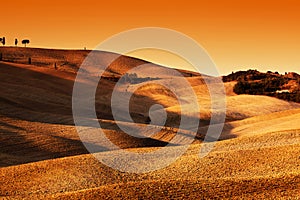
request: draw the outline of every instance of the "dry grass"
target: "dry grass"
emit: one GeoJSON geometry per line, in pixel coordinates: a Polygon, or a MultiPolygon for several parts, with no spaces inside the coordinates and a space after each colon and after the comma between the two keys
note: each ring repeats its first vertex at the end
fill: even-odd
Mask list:
{"type": "Polygon", "coordinates": [[[299,157],[299,131],[274,134],[270,137],[266,135],[264,139],[258,138],[240,138],[219,142],[213,152],[203,159],[199,159],[198,155],[201,145],[193,145],[187,153],[176,162],[164,169],[155,172],[139,175],[118,172],[99,163],[90,155],[84,155],[45,161],[12,167],[2,168],[2,175],[1,183],[5,184],[6,195],[17,198],[27,197],[38,198],[47,197],[68,198],[72,199],[98,197],[113,198],[117,197],[127,199],[134,197],[142,197],[146,198],[150,196],[163,198],[182,197],[216,198],[247,197],[268,197],[269,199],[283,197],[296,197],[300,187],[299,170],[300,166],[299,157]],[[277,134],[286,135],[277,146],[275,140],[266,144],[267,138],[277,137],[277,134]],[[298,138],[298,143],[291,143],[286,140],[290,138],[298,138]],[[5,180],[4,177],[11,177],[5,180]]]}
{"type": "MultiPolygon", "coordinates": [[[[225,83],[227,98],[227,120],[222,136],[222,140],[217,142],[212,152],[201,160],[198,155],[203,144],[195,142],[183,156],[166,168],[146,174],[131,174],[119,172],[100,163],[86,151],[79,138],[73,123],[71,106],[72,90],[76,70],[86,55],[87,51],[60,51],[23,48],[1,48],[0,51],[10,53],[10,59],[22,56],[33,56],[33,65],[21,64],[22,60],[15,60],[20,63],[0,63],[0,103],[0,144],[0,198],[17,199],[121,199],[249,199],[257,198],[268,199],[298,199],[300,191],[300,127],[299,123],[300,111],[299,104],[282,101],[274,98],[263,96],[235,95],[232,90],[234,83],[225,83]],[[46,62],[54,62],[61,63],[66,60],[69,62],[56,70],[46,62]]],[[[177,129],[165,128],[150,139],[138,139],[121,132],[113,120],[110,109],[110,98],[114,83],[103,79],[98,91],[96,106],[101,125],[110,139],[121,148],[136,152],[148,152],[162,147],[173,137],[177,129]]],[[[163,104],[169,113],[174,118],[180,114],[178,103],[171,92],[164,89],[158,83],[167,82],[170,77],[169,70],[152,64],[150,70],[156,69],[156,73],[163,74],[164,78],[138,89],[132,99],[131,110],[141,127],[146,125],[142,123],[148,111],[148,107],[155,103],[163,104]]],[[[198,97],[201,108],[201,120],[209,120],[211,111],[209,96],[201,76],[187,78],[198,97]]],[[[122,74],[132,67],[145,62],[126,57],[122,57],[111,66],[111,73],[122,74]]],[[[108,60],[111,54],[101,52],[103,64],[108,60]]],[[[98,152],[113,157],[118,151],[98,152]]],[[[200,126],[200,133],[205,135],[206,123],[200,126]]],[[[127,89],[132,91],[141,85],[137,84],[127,89]]],[[[190,102],[190,98],[186,97],[186,107],[190,102]]],[[[133,126],[133,124],[122,122],[125,126],[133,126]]],[[[176,122],[170,122],[169,126],[176,126],[176,122]]],[[[167,147],[175,151],[178,146],[167,147]]],[[[186,89],[178,87],[178,91],[186,89]]]]}

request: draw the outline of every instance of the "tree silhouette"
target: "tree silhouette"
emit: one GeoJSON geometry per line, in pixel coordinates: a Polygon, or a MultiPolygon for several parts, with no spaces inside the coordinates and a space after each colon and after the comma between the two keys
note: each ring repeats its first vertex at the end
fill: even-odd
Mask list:
{"type": "Polygon", "coordinates": [[[16,37],[15,42],[15,46],[19,45],[18,44],[18,39],[16,37]]]}
{"type": "Polygon", "coordinates": [[[5,40],[5,37],[3,37],[3,39],[2,37],[0,41],[3,45],[4,46],[6,42],[5,40]]]}
{"type": "Polygon", "coordinates": [[[24,44],[26,48],[26,43],[27,44],[28,44],[31,42],[27,39],[23,39],[25,40],[22,40],[22,44],[24,44]]]}

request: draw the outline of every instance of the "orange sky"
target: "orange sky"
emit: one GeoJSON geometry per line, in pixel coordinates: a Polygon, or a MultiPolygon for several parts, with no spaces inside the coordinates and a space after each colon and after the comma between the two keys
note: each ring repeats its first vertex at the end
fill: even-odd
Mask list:
{"type": "Polygon", "coordinates": [[[263,71],[270,70],[277,70],[281,72],[290,71],[296,71],[300,73],[300,1],[296,0],[216,0],[174,1],[153,0],[149,1],[135,0],[113,0],[109,1],[93,0],[78,1],[74,0],[54,0],[50,1],[34,0],[1,0],[1,23],[0,36],[6,36],[7,45],[13,45],[16,36],[20,40],[26,38],[31,39],[31,47],[73,48],[78,49],[85,47],[91,49],[105,39],[112,35],[128,29],[149,26],[165,27],[179,31],[193,38],[205,48],[214,60],[222,74],[241,69],[256,68],[263,71]]]}

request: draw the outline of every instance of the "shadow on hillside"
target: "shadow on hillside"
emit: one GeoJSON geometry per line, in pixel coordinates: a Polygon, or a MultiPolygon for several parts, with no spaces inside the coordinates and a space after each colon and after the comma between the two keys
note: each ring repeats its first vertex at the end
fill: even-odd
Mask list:
{"type": "Polygon", "coordinates": [[[198,132],[195,138],[198,142],[196,140],[195,143],[197,143],[200,141],[204,141],[205,140],[207,142],[218,141],[225,140],[233,138],[236,138],[236,135],[232,134],[231,135],[231,131],[234,127],[230,124],[228,123],[224,123],[223,126],[221,134],[219,133],[219,129],[215,129],[214,131],[214,125],[211,126],[211,130],[210,135],[206,135],[208,134],[209,125],[199,127],[198,132]]]}
{"type": "Polygon", "coordinates": [[[63,124],[72,125],[72,111],[71,109],[73,81],[68,80],[34,71],[27,69],[15,67],[8,64],[0,63],[1,92],[0,101],[1,103],[0,114],[8,117],[35,122],[39,122],[55,124],[63,124]]]}
{"type": "MultiPolygon", "coordinates": [[[[0,87],[1,93],[0,100],[1,106],[0,111],[0,115],[15,119],[51,124],[74,125],[72,110],[72,99],[73,81],[64,79],[39,72],[17,67],[4,63],[0,63],[0,73],[1,83],[0,87]]],[[[72,139],[58,135],[45,134],[49,141],[56,141],[52,144],[47,144],[40,146],[25,135],[29,134],[43,137],[43,130],[37,133],[27,133],[24,128],[2,122],[0,122],[1,130],[1,148],[0,155],[13,159],[13,161],[6,160],[0,163],[0,166],[6,166],[61,157],[78,155],[88,153],[88,152],[80,140],[72,139]],[[58,152],[54,149],[57,144],[62,145],[58,152]]],[[[169,144],[169,143],[159,139],[149,138],[136,138],[121,131],[116,124],[107,125],[103,124],[104,128],[111,131],[106,131],[107,137],[115,144],[122,148],[159,147],[163,147],[169,144]]],[[[101,79],[98,85],[105,86],[107,90],[97,90],[96,97],[96,104],[97,115],[98,119],[102,119],[113,120],[112,112],[110,106],[110,102],[105,100],[97,99],[104,96],[110,99],[115,83],[108,80],[101,79]]],[[[134,122],[147,124],[148,116],[140,113],[147,113],[151,106],[158,103],[149,97],[136,95],[133,104],[139,104],[143,110],[139,113],[131,109],[131,114],[134,122]]],[[[178,128],[180,121],[180,117],[173,113],[168,113],[166,128],[178,128]]],[[[201,142],[204,138],[209,120],[200,120],[199,130],[195,140],[201,142]]],[[[104,147],[91,144],[86,145],[92,145],[96,152],[107,151],[104,147]]],[[[184,132],[178,132],[185,137],[192,137],[191,135],[184,132]]]]}
{"type": "MultiPolygon", "coordinates": [[[[53,135],[47,135],[47,137],[42,137],[43,133],[28,133],[24,131],[20,131],[19,132],[20,128],[13,129],[8,125],[8,129],[5,128],[4,124],[2,124],[0,129],[1,135],[1,144],[0,157],[1,155],[0,167],[4,167],[21,164],[39,161],[58,158],[77,155],[85,154],[89,153],[85,148],[81,142],[81,141],[53,135]],[[52,145],[42,141],[38,141],[40,137],[53,142],[52,145]],[[35,139],[31,137],[37,137],[35,139]]],[[[94,148],[103,150],[105,148],[94,145],[94,148]]]]}
{"type": "MultiPolygon", "coordinates": [[[[72,113],[72,97],[73,81],[68,80],[45,74],[27,69],[12,66],[4,63],[0,63],[1,93],[0,100],[1,106],[0,111],[0,115],[14,119],[51,124],[74,125],[72,113]]],[[[80,140],[72,139],[56,135],[49,135],[40,130],[36,133],[28,133],[25,128],[5,123],[0,121],[1,131],[1,148],[0,153],[3,158],[0,166],[7,166],[43,160],[89,153],[80,140]],[[31,135],[36,135],[37,139],[47,137],[51,143],[42,145],[33,138],[28,137],[31,135]],[[59,142],[61,146],[57,151],[55,150],[59,142]]],[[[123,148],[154,147],[162,147],[168,144],[166,142],[150,138],[141,139],[133,137],[119,131],[117,131],[109,134],[113,142],[123,148]]],[[[103,118],[112,120],[112,115],[108,112],[100,112],[97,113],[103,118]]],[[[86,144],[91,146],[98,152],[108,150],[100,146],[93,146],[93,144],[86,144]]],[[[109,81],[107,85],[113,85],[109,81]]]]}

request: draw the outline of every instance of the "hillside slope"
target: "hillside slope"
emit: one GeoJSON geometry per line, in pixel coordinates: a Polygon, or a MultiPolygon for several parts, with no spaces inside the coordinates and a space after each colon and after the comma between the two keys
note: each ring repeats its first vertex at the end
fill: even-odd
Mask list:
{"type": "MultiPolygon", "coordinates": [[[[7,165],[33,161],[78,154],[87,153],[81,144],[73,124],[72,110],[71,106],[73,82],[75,78],[75,74],[68,72],[63,72],[45,67],[39,67],[21,64],[0,63],[0,78],[2,81],[0,85],[1,93],[0,99],[1,103],[0,111],[2,135],[2,148],[1,157],[6,158],[1,165],[7,165]],[[19,145],[28,150],[21,160],[13,145],[17,140],[19,145]],[[69,144],[62,144],[67,140],[69,144]],[[36,153],[36,149],[42,149],[36,153]]],[[[285,102],[274,98],[261,96],[228,96],[227,101],[227,119],[232,121],[258,115],[275,112],[288,109],[299,108],[298,104],[285,102]]],[[[170,113],[170,117],[173,119],[180,114],[180,108],[176,99],[170,95],[168,91],[162,92],[162,88],[155,85],[143,87],[135,92],[136,98],[132,98],[132,106],[131,110],[136,121],[143,122],[150,106],[156,103],[163,104],[170,113]]],[[[210,114],[210,104],[208,92],[203,82],[196,78],[188,78],[198,97],[201,113],[202,120],[209,120],[210,114]]],[[[113,120],[110,108],[110,97],[114,83],[107,80],[102,80],[102,88],[104,84],[106,90],[101,90],[100,97],[97,101],[99,119],[113,120]]],[[[172,137],[173,133],[166,130],[166,133],[162,132],[154,137],[154,141],[146,141],[129,139],[133,143],[127,142],[121,146],[125,148],[144,146],[160,146],[165,144],[172,137]],[[158,137],[161,141],[155,141],[158,137]]],[[[115,125],[115,129],[110,127],[108,131],[115,130],[121,138],[125,137],[115,125]]],[[[169,125],[176,127],[178,122],[174,121],[170,121],[169,125]]],[[[117,142],[119,137],[111,136],[115,138],[115,142],[120,144],[125,142],[117,142]]],[[[139,84],[133,86],[138,88],[139,84]]],[[[159,80],[153,83],[159,83],[159,80]]]]}
{"type": "MultiPolygon", "coordinates": [[[[211,113],[211,102],[207,87],[201,76],[187,71],[183,73],[196,94],[200,109],[200,125],[197,139],[185,154],[174,163],[166,168],[146,174],[130,174],[117,171],[98,162],[84,147],[74,125],[72,113],[72,92],[77,69],[89,51],[48,50],[25,48],[0,48],[0,51],[12,57],[3,57],[6,62],[0,61],[0,145],[0,197],[16,199],[32,198],[37,199],[54,198],[58,199],[111,198],[125,199],[136,198],[200,198],[204,199],[261,198],[271,199],[278,198],[297,198],[300,191],[300,127],[298,121],[300,114],[300,105],[266,96],[236,95],[233,91],[234,82],[225,83],[227,107],[226,123],[221,137],[210,154],[204,158],[199,158],[199,151],[203,146],[202,139],[206,132],[211,113]],[[32,65],[25,64],[27,61],[15,58],[32,56],[32,65]],[[58,69],[54,68],[53,63],[57,63],[58,69]]],[[[161,104],[168,113],[167,127],[153,126],[153,129],[163,129],[150,138],[143,139],[130,136],[120,130],[111,113],[111,95],[116,83],[115,79],[103,78],[98,85],[96,96],[96,106],[98,120],[106,135],[111,141],[120,147],[135,152],[145,152],[154,151],[165,146],[176,134],[180,113],[180,107],[173,93],[158,84],[167,83],[170,79],[180,82],[181,77],[174,77],[169,74],[169,69],[150,63],[151,67],[143,76],[155,68],[154,78],[159,74],[162,78],[151,81],[123,85],[129,91],[135,91],[130,103],[131,116],[139,126],[136,130],[146,125],[149,108],[154,104],[161,104]]],[[[119,76],[139,64],[148,62],[127,57],[122,57],[113,63],[107,75],[113,77],[119,76]]],[[[106,52],[97,52],[104,63],[114,54],[106,52]]],[[[112,157],[119,152],[103,150],[96,153],[112,157]]],[[[186,95],[184,106],[189,106],[192,98],[186,95]]],[[[123,126],[134,127],[133,123],[122,121],[123,126]]],[[[178,85],[176,91],[185,91],[186,87],[178,85]]],[[[176,152],[178,147],[174,144],[168,148],[176,152]]],[[[90,84],[89,80],[83,80],[82,84],[90,84]]],[[[214,77],[206,77],[213,83],[214,77]]]]}
{"type": "MultiPolygon", "coordinates": [[[[16,198],[28,197],[35,198],[48,198],[52,197],[68,199],[89,198],[116,198],[129,199],[133,197],[165,198],[184,197],[192,199],[196,197],[201,198],[250,198],[257,197],[270,199],[277,198],[295,198],[299,192],[300,184],[299,174],[300,170],[300,162],[298,157],[300,132],[296,131],[278,132],[271,135],[245,137],[222,141],[217,143],[215,149],[207,157],[199,159],[198,155],[201,145],[193,145],[187,153],[167,168],[141,175],[123,173],[112,169],[101,164],[90,155],[85,155],[51,160],[10,167],[2,168],[0,181],[4,187],[1,194],[16,198]],[[19,181],[10,182],[11,179],[19,181]]],[[[114,156],[115,152],[107,152],[108,156],[114,156]]],[[[175,151],[177,147],[171,147],[175,151]]]]}

